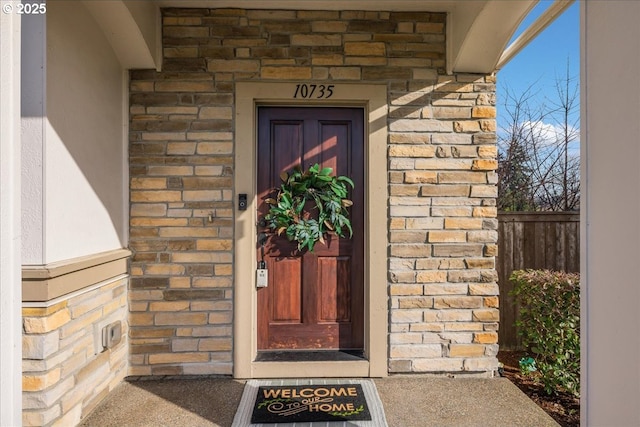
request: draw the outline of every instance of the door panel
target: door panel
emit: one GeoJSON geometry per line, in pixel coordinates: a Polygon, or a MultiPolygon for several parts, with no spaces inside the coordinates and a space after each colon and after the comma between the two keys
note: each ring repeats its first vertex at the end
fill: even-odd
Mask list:
{"type": "Polygon", "coordinates": [[[272,282],[269,287],[271,292],[270,299],[273,303],[271,317],[274,322],[279,322],[300,323],[302,319],[301,310],[302,276],[300,258],[284,258],[276,262],[272,262],[270,272],[274,276],[272,282]]]}
{"type": "Polygon", "coordinates": [[[321,294],[317,301],[320,305],[319,313],[320,313],[319,321],[324,322],[349,322],[351,317],[350,279],[351,273],[349,257],[321,257],[318,261],[318,280],[321,294]]]}
{"type": "Polygon", "coordinates": [[[258,218],[268,213],[268,205],[264,202],[280,184],[280,173],[301,165],[305,169],[316,163],[333,169],[333,174],[349,176],[356,185],[349,196],[355,204],[349,209],[354,234],[352,240],[329,236],[325,244],[317,243],[313,252],[298,251],[296,242],[288,242],[286,237],[271,235],[262,249],[257,245],[258,261],[264,257],[269,273],[269,286],[258,290],[258,350],[279,349],[362,349],[364,332],[364,279],[363,275],[364,255],[364,111],[358,108],[259,107],[258,112],[258,218]]]}

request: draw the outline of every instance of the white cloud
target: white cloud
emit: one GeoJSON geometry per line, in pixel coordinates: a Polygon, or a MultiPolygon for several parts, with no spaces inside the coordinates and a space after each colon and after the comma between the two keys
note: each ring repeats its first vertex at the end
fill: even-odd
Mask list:
{"type": "MultiPolygon", "coordinates": [[[[565,130],[563,126],[556,124],[546,123],[542,121],[527,121],[522,123],[522,128],[526,130],[541,146],[555,145],[564,142],[565,138],[565,130]]],[[[579,129],[569,126],[568,133],[572,141],[572,145],[577,142],[579,146],[579,129]]]]}

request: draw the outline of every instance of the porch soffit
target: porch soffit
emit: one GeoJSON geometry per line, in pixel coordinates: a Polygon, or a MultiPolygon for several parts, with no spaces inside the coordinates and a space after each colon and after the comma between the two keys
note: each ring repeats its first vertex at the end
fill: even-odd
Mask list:
{"type": "Polygon", "coordinates": [[[82,2],[94,18],[112,47],[119,61],[124,69],[160,69],[162,59],[160,14],[158,6],[152,2],[112,0],[105,1],[83,0],[82,2]]]}
{"type": "MultiPolygon", "coordinates": [[[[367,0],[351,0],[348,9],[357,10],[411,11],[447,12],[447,72],[490,73],[495,71],[508,42],[523,19],[539,0],[504,1],[500,0],[367,0]]],[[[166,7],[221,8],[236,8],[240,5],[244,8],[273,9],[343,10],[344,0],[245,0],[241,2],[234,0],[158,0],[145,2],[128,0],[90,1],[82,2],[92,14],[111,43],[123,67],[129,69],[151,68],[160,69],[162,58],[160,9],[166,7]]]]}

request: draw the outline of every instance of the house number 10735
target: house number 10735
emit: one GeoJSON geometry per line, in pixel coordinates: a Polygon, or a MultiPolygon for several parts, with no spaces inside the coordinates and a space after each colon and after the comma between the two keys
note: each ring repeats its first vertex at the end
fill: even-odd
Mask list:
{"type": "Polygon", "coordinates": [[[306,99],[324,99],[331,98],[333,94],[333,90],[336,85],[312,84],[297,84],[293,98],[306,99]]]}

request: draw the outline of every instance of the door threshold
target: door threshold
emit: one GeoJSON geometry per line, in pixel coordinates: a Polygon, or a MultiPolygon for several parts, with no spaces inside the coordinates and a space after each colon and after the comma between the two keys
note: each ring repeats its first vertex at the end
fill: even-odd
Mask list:
{"type": "Polygon", "coordinates": [[[255,360],[257,362],[330,362],[353,361],[360,361],[365,360],[363,350],[305,350],[301,351],[293,350],[275,351],[271,350],[269,351],[259,351],[255,360]]]}
{"type": "Polygon", "coordinates": [[[370,376],[370,364],[369,360],[352,356],[350,360],[288,361],[258,361],[256,360],[251,363],[251,369],[250,378],[325,378],[362,378],[370,376]]]}

